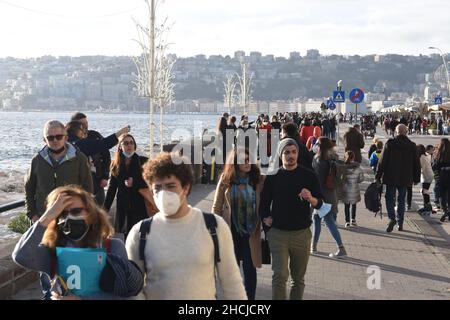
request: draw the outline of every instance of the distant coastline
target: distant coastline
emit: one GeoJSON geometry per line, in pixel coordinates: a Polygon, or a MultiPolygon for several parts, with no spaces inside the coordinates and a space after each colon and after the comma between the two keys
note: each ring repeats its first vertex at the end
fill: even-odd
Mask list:
{"type": "MultiPolygon", "coordinates": [[[[122,110],[118,111],[110,110],[63,110],[41,109],[19,110],[6,110],[0,109],[0,112],[17,113],[22,113],[45,112],[67,113],[69,114],[77,112],[102,114],[149,114],[149,112],[137,111],[126,111],[122,110]]],[[[171,112],[169,113],[164,113],[164,115],[219,115],[221,112],[171,112]]],[[[160,112],[155,112],[154,115],[159,116],[160,112]]]]}

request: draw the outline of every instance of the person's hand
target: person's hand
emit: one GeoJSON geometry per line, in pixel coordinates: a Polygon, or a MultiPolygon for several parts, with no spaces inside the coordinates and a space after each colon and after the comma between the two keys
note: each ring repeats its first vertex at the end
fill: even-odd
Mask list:
{"type": "Polygon", "coordinates": [[[52,292],[51,300],[80,300],[82,299],[78,296],[71,294],[64,296],[62,296],[56,292],[52,292]]]}
{"type": "Polygon", "coordinates": [[[268,217],[263,219],[264,224],[268,226],[269,227],[271,227],[273,222],[273,220],[271,216],[268,217]]]}
{"type": "Polygon", "coordinates": [[[302,199],[307,201],[309,202],[312,197],[312,195],[310,191],[308,189],[304,188],[303,188],[301,192],[300,192],[298,196],[302,199]]]}
{"type": "Polygon", "coordinates": [[[61,193],[57,198],[56,200],[46,211],[39,219],[39,221],[42,225],[47,226],[52,221],[56,219],[61,213],[64,209],[70,205],[72,201],[72,197],[68,195],[65,193],[61,193]]]}
{"type": "Polygon", "coordinates": [[[130,132],[129,126],[125,126],[127,127],[122,128],[118,131],[116,132],[116,136],[118,139],[121,135],[126,134],[130,132]]]}
{"type": "Polygon", "coordinates": [[[133,179],[134,178],[130,177],[128,179],[124,181],[126,187],[127,186],[129,188],[131,188],[133,185],[133,179]]]}
{"type": "Polygon", "coordinates": [[[33,215],[31,219],[33,223],[34,223],[39,220],[40,216],[35,214],[36,215],[33,215]]]}
{"type": "Polygon", "coordinates": [[[103,179],[99,182],[101,183],[99,184],[101,188],[105,188],[108,184],[108,180],[107,179],[103,179]]]}

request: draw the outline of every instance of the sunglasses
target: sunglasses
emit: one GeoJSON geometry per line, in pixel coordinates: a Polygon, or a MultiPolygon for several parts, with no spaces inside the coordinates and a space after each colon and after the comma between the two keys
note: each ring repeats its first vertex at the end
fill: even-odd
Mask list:
{"type": "Polygon", "coordinates": [[[62,134],[59,135],[54,135],[46,136],[46,138],[48,141],[52,141],[56,140],[60,141],[66,136],[62,134]]]}
{"type": "Polygon", "coordinates": [[[124,141],[121,143],[125,146],[132,145],[134,145],[134,142],[132,141],[124,141]]]}
{"type": "Polygon", "coordinates": [[[66,210],[63,210],[61,214],[64,216],[70,215],[74,215],[74,216],[78,215],[83,212],[84,209],[85,211],[85,208],[81,208],[81,207],[79,208],[74,208],[66,210]]]}

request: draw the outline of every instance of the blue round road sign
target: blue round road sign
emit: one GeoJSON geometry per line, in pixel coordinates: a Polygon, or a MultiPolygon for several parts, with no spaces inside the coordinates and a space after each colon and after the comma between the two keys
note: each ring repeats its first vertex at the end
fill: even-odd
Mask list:
{"type": "Polygon", "coordinates": [[[364,99],[364,93],[361,89],[357,88],[356,88],[352,90],[351,91],[349,95],[349,99],[352,100],[350,101],[356,104],[361,103],[364,99]]]}

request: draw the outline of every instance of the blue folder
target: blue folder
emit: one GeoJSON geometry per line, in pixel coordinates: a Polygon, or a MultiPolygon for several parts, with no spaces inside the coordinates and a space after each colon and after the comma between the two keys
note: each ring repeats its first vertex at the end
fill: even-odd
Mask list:
{"type": "Polygon", "coordinates": [[[106,263],[106,252],[104,248],[76,248],[56,247],[58,274],[62,276],[71,292],[72,293],[79,296],[91,296],[96,295],[102,292],[99,287],[99,281],[101,273],[106,263]]]}

